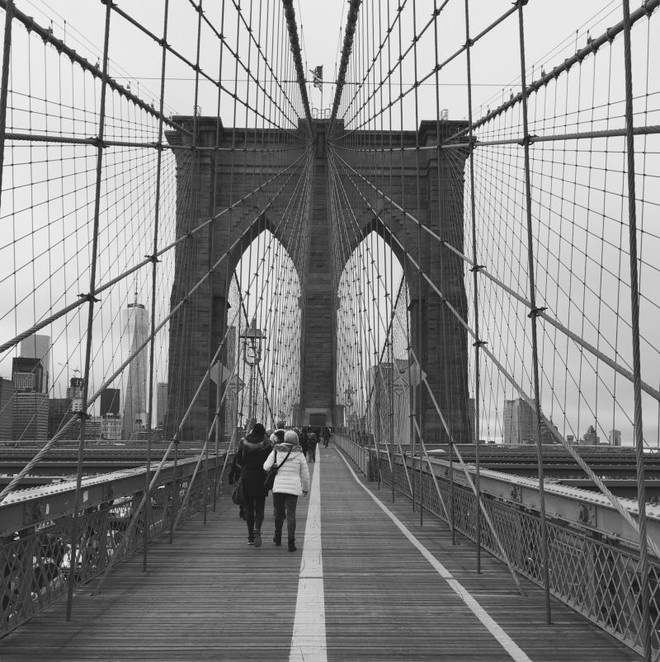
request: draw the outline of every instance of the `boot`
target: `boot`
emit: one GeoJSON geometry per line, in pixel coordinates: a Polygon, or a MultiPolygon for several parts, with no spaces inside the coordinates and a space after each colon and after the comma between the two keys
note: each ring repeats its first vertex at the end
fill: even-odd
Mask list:
{"type": "Polygon", "coordinates": [[[288,542],[288,550],[289,552],[293,552],[297,551],[297,548],[295,544],[295,539],[289,539],[288,542]]]}
{"type": "Polygon", "coordinates": [[[261,546],[262,542],[262,540],[261,533],[259,529],[255,529],[254,534],[254,546],[258,548],[259,547],[261,546]]]}
{"type": "Polygon", "coordinates": [[[273,539],[273,543],[277,546],[281,546],[281,532],[276,532],[274,535],[273,539]]]}

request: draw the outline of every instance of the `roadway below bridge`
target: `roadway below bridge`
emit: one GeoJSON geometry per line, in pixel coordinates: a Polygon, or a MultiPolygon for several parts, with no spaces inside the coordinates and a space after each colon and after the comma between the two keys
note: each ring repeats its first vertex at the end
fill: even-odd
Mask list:
{"type": "MultiPolygon", "coordinates": [[[[635,448],[629,447],[593,446],[579,445],[573,448],[615,496],[636,499],[637,493],[636,485],[637,465],[635,448]]],[[[482,468],[522,477],[534,478],[538,477],[538,458],[537,449],[535,445],[513,446],[486,444],[479,447],[480,464],[482,468]]],[[[554,483],[592,491],[599,491],[598,487],[585,474],[583,470],[565,448],[559,445],[543,445],[543,463],[545,479],[554,483]]],[[[649,448],[645,455],[644,469],[647,499],[653,503],[660,502],[660,454],[649,448]]],[[[474,464],[476,459],[474,444],[461,444],[455,446],[465,462],[474,464]]],[[[430,450],[431,457],[447,459],[451,453],[448,445],[439,445],[430,450]]]]}

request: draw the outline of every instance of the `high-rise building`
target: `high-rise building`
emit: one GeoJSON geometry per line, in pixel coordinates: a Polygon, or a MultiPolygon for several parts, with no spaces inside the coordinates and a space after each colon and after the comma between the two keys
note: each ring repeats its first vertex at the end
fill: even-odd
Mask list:
{"type": "Polygon", "coordinates": [[[12,364],[12,380],[14,383],[14,387],[17,391],[24,392],[37,392],[44,393],[44,382],[43,365],[40,359],[29,357],[18,357],[13,359],[12,364]]]}
{"type": "Polygon", "coordinates": [[[48,437],[51,438],[56,435],[59,431],[66,424],[73,415],[71,408],[71,399],[67,398],[50,398],[49,404],[48,437]]]}
{"type": "Polygon", "coordinates": [[[26,358],[35,358],[41,361],[43,373],[42,388],[40,392],[48,392],[50,384],[49,382],[50,362],[50,336],[35,334],[21,341],[20,350],[20,356],[26,358]]]}
{"type": "Polygon", "coordinates": [[[30,357],[18,357],[13,359],[12,366],[12,380],[15,391],[13,397],[13,413],[12,436],[13,440],[46,440],[48,433],[48,424],[49,414],[48,395],[44,390],[44,373],[41,359],[30,357]]]}
{"type": "Polygon", "coordinates": [[[608,437],[610,446],[621,446],[621,431],[615,429],[610,431],[608,437]]]}
{"type": "MultiPolygon", "coordinates": [[[[146,344],[133,358],[129,365],[124,408],[122,435],[123,439],[130,439],[134,433],[146,429],[148,405],[147,400],[147,380],[149,353],[146,344]]],[[[130,355],[135,354],[140,346],[144,345],[149,333],[148,314],[143,304],[137,302],[137,292],[135,302],[128,305],[124,315],[122,337],[130,355]]]]}
{"type": "Polygon", "coordinates": [[[115,388],[106,388],[101,391],[100,398],[100,416],[105,417],[109,414],[115,416],[119,416],[120,406],[120,390],[115,388]]]}
{"type": "Polygon", "coordinates": [[[598,435],[594,426],[589,426],[583,437],[583,443],[590,445],[595,445],[600,443],[600,439],[598,435]]]}
{"type": "Polygon", "coordinates": [[[536,421],[534,411],[532,407],[522,398],[510,400],[505,400],[503,413],[504,423],[504,437],[503,442],[507,445],[518,445],[535,443],[536,433],[535,435],[536,421]]]}
{"type": "Polygon", "coordinates": [[[108,440],[118,440],[122,438],[121,434],[122,432],[122,419],[117,415],[109,413],[101,419],[101,438],[108,440]]]}
{"type": "MultiPolygon", "coordinates": [[[[535,444],[537,439],[537,421],[534,408],[524,399],[519,398],[512,400],[505,400],[503,413],[504,433],[503,443],[510,445],[535,444]]],[[[555,426],[550,430],[542,419],[541,424],[541,443],[546,444],[556,443],[553,431],[557,431],[555,426]]]]}
{"type": "Polygon", "coordinates": [[[67,397],[71,402],[71,411],[76,412],[76,413],[82,411],[83,394],[84,384],[84,379],[79,377],[75,377],[70,379],[70,385],[67,389],[67,397]]]}
{"type": "Polygon", "coordinates": [[[49,413],[49,403],[47,394],[35,391],[19,391],[14,394],[13,423],[13,440],[31,440],[46,441],[48,433],[49,413]]]}
{"type": "Polygon", "coordinates": [[[11,440],[13,435],[13,419],[14,407],[13,398],[15,389],[13,381],[0,377],[0,440],[11,440]]]}
{"type": "Polygon", "coordinates": [[[157,412],[156,425],[160,428],[164,427],[165,421],[165,416],[167,411],[168,393],[168,384],[160,382],[157,385],[157,412]]]}

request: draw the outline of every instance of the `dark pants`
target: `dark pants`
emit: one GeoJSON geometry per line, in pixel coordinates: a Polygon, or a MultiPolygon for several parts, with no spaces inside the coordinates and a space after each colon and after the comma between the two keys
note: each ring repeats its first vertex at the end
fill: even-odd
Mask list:
{"type": "Polygon", "coordinates": [[[264,519],[265,501],[265,497],[247,495],[243,506],[246,520],[249,538],[253,540],[254,531],[256,530],[260,531],[264,519]]]}
{"type": "Polygon", "coordinates": [[[264,516],[266,494],[263,485],[265,474],[264,470],[258,469],[256,470],[244,470],[242,479],[244,482],[245,501],[243,506],[248,532],[248,537],[253,540],[254,530],[260,530],[263,522],[264,516]]]}
{"type": "Polygon", "coordinates": [[[295,541],[296,519],[296,509],[298,496],[286,493],[273,493],[273,497],[275,516],[275,536],[281,539],[283,524],[286,515],[288,541],[295,541]]]}

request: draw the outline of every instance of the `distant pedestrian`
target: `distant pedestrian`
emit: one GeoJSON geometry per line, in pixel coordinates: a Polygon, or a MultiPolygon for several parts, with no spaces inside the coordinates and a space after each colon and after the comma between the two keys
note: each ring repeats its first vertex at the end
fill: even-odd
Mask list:
{"type": "Polygon", "coordinates": [[[275,532],[273,541],[277,546],[281,545],[283,524],[286,518],[287,525],[288,547],[289,552],[295,552],[296,511],[297,501],[300,495],[307,495],[310,488],[310,479],[308,467],[300,445],[297,433],[292,430],[287,430],[284,436],[284,443],[277,443],[262,467],[267,471],[276,463],[279,468],[275,480],[273,490],[273,497],[275,513],[275,532]]]}
{"type": "Polygon", "coordinates": [[[322,432],[323,444],[324,448],[327,448],[328,446],[331,435],[331,432],[329,427],[325,427],[322,432]]]}
{"type": "Polygon", "coordinates": [[[301,428],[303,429],[296,430],[299,438],[299,442],[302,449],[303,456],[307,457],[308,452],[309,448],[309,442],[308,431],[306,427],[301,428]]]}
{"type": "Polygon", "coordinates": [[[242,468],[241,479],[243,483],[245,502],[243,507],[248,531],[247,543],[256,547],[260,547],[262,543],[261,531],[264,515],[266,492],[264,486],[265,472],[263,466],[272,448],[270,440],[262,424],[256,423],[249,434],[241,440],[237,454],[239,463],[242,468]]]}
{"type": "Polygon", "coordinates": [[[308,447],[308,451],[307,455],[310,462],[315,462],[316,454],[316,449],[319,441],[316,433],[312,431],[309,435],[308,447]]]}

